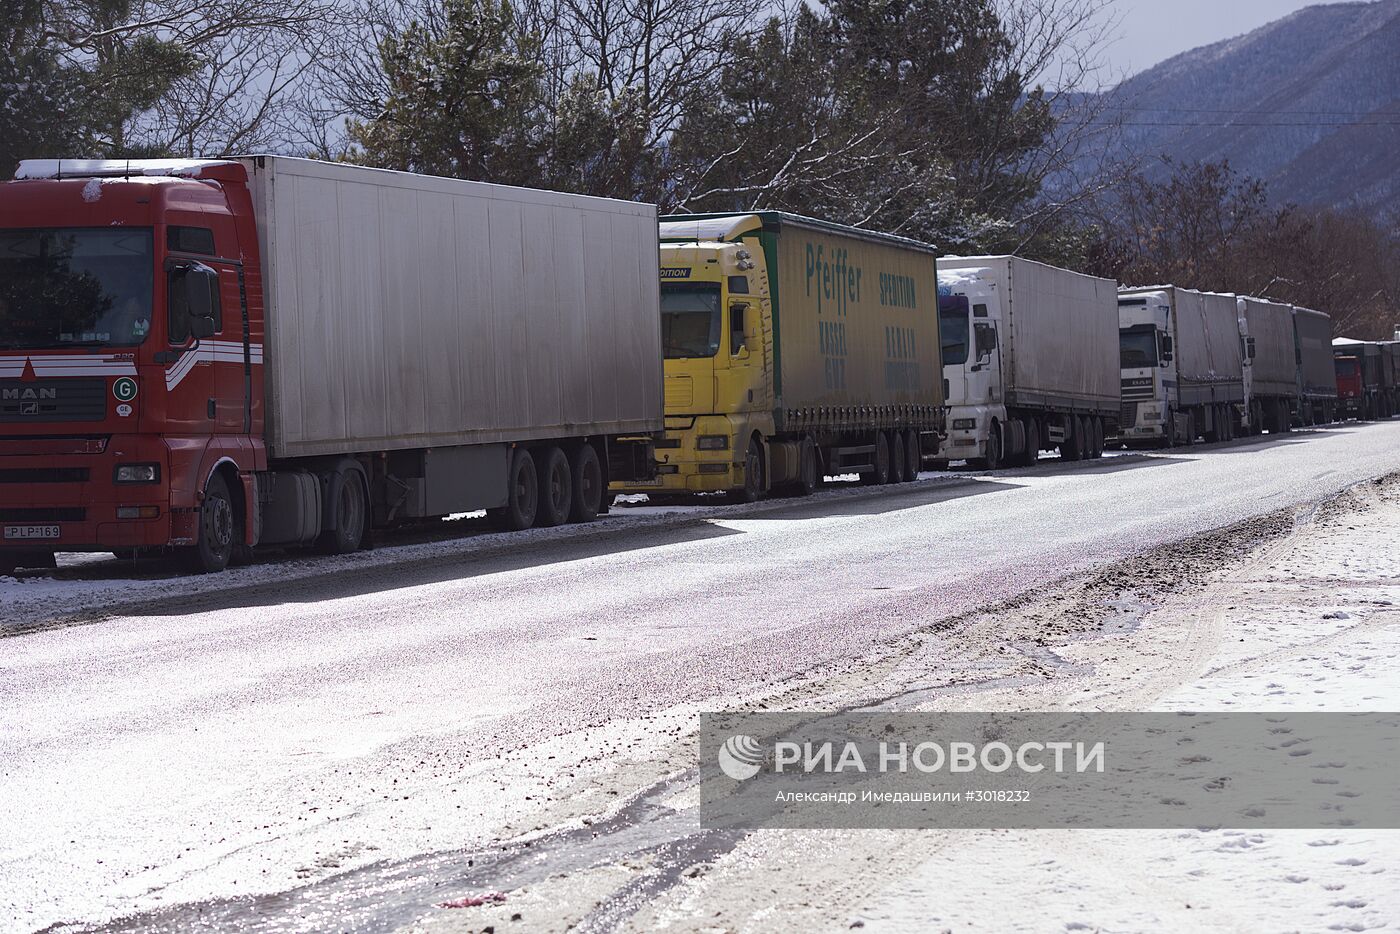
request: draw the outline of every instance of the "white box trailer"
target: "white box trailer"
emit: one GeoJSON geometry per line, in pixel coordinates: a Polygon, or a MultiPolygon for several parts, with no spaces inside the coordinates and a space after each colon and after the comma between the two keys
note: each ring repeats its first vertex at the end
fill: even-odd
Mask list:
{"type": "Polygon", "coordinates": [[[1105,436],[1116,434],[1120,407],[1117,283],[1013,256],[940,257],[940,319],[950,411],[949,456],[993,465],[1005,458],[1015,463],[1032,464],[1042,450],[1056,447],[1069,459],[1100,456],[1105,436]]]}
{"type": "Polygon", "coordinates": [[[1200,434],[1210,441],[1230,439],[1239,425],[1244,394],[1242,343],[1239,331],[1237,299],[1234,295],[1202,292],[1170,286],[1121,289],[1118,294],[1122,396],[1121,433],[1125,442],[1156,444],[1193,443],[1200,434]]]}
{"type": "Polygon", "coordinates": [[[646,433],[663,425],[656,208],[651,205],[291,158],[242,158],[248,170],[264,266],[267,443],[274,458],[537,439],[571,435],[646,433]]]}
{"type": "Polygon", "coordinates": [[[1274,433],[1287,431],[1291,426],[1293,411],[1299,400],[1298,364],[1295,328],[1292,306],[1252,297],[1239,297],[1238,306],[1245,333],[1249,392],[1250,424],[1255,430],[1266,429],[1274,433]]]}

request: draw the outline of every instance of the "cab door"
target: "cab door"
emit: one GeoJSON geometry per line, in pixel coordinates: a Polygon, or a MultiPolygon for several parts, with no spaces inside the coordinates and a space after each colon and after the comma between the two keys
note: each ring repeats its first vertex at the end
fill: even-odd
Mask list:
{"type": "Polygon", "coordinates": [[[972,302],[972,329],[968,371],[968,400],[970,404],[1000,404],[1001,373],[1000,340],[997,318],[993,316],[992,297],[988,296],[984,300],[972,302]]]}

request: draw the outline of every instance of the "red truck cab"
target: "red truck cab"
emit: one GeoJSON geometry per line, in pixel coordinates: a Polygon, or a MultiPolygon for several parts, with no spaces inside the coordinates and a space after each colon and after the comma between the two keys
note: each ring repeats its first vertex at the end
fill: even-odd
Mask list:
{"type": "Polygon", "coordinates": [[[245,167],[232,161],[149,160],[138,163],[40,160],[22,163],[15,180],[0,184],[0,574],[24,565],[50,565],[55,551],[99,550],[120,553],[172,546],[185,548],[192,563],[213,569],[254,530],[253,470],[264,469],[262,382],[263,302],[257,236],[245,167]]]}

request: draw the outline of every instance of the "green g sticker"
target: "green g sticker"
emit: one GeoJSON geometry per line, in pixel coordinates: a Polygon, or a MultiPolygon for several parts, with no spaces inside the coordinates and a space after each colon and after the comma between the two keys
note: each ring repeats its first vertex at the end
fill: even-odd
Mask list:
{"type": "Polygon", "coordinates": [[[138,386],[136,380],[130,377],[123,377],[116,380],[113,384],[113,393],[115,398],[121,402],[128,402],[132,400],[136,397],[138,390],[138,386]]]}

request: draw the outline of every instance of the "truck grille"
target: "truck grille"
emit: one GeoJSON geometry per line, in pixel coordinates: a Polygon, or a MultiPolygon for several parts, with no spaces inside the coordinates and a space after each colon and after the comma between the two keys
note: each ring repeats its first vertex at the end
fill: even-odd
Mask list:
{"type": "Polygon", "coordinates": [[[30,508],[0,508],[0,522],[34,523],[71,521],[79,522],[86,520],[86,509],[82,507],[62,507],[30,508]]]}
{"type": "Polygon", "coordinates": [[[1121,407],[1120,420],[1120,424],[1125,427],[1132,427],[1137,423],[1138,402],[1124,402],[1121,407]]]}
{"type": "Polygon", "coordinates": [[[1121,379],[1121,394],[1123,400],[1149,400],[1154,398],[1155,392],[1151,376],[1121,379]]]}
{"type": "Polygon", "coordinates": [[[31,484],[60,483],[79,483],[89,481],[89,467],[67,467],[65,468],[0,468],[0,484],[16,483],[31,484]]]}
{"type": "Polygon", "coordinates": [[[0,380],[0,423],[36,424],[46,422],[87,421],[101,421],[106,417],[107,405],[106,401],[107,387],[106,379],[66,378],[59,379],[23,381],[17,380],[0,380]]]}

